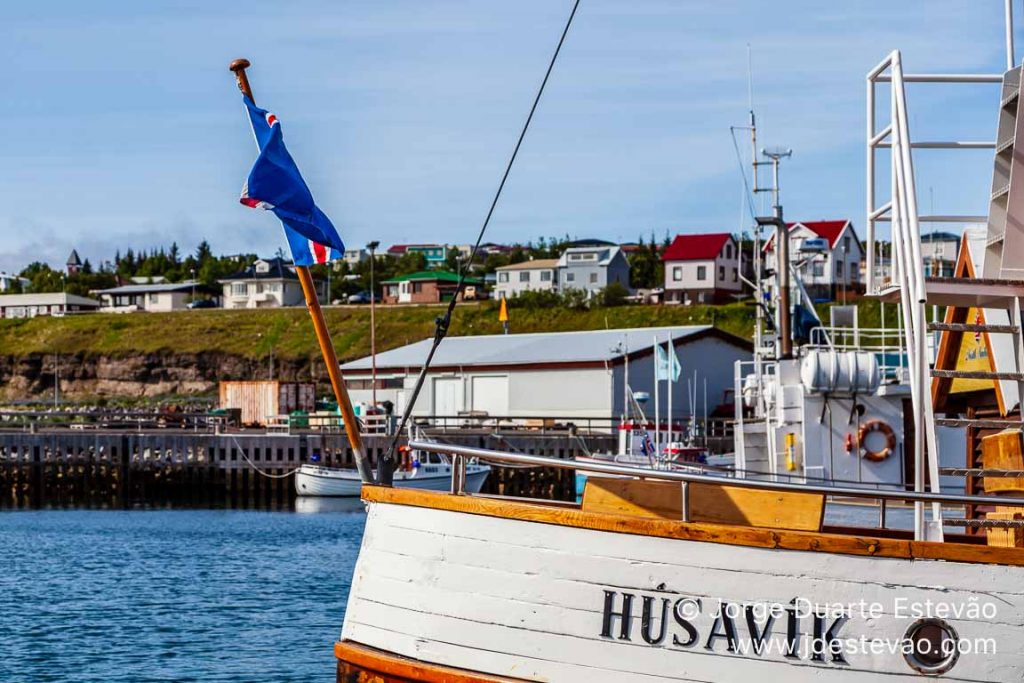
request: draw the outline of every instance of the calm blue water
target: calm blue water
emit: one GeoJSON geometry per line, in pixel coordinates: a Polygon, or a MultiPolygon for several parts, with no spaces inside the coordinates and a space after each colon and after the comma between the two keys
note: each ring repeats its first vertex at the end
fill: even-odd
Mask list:
{"type": "Polygon", "coordinates": [[[362,512],[311,513],[201,510],[127,511],[58,510],[0,513],[0,681],[334,681],[335,673],[332,647],[340,632],[348,590],[365,520],[362,512]]]}

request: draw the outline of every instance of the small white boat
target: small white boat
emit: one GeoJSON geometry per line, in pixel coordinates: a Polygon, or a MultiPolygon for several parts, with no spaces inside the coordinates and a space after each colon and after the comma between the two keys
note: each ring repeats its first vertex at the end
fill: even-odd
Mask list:
{"type": "MultiPolygon", "coordinates": [[[[303,463],[295,473],[296,492],[300,496],[358,497],[363,485],[357,470],[332,468],[303,463]]],[[[438,491],[446,491],[450,488],[452,465],[447,459],[434,453],[422,455],[423,460],[414,460],[411,467],[395,470],[392,484],[397,488],[415,488],[438,491]]],[[[466,492],[473,493],[479,492],[491,470],[490,466],[472,462],[466,464],[466,492]]]]}

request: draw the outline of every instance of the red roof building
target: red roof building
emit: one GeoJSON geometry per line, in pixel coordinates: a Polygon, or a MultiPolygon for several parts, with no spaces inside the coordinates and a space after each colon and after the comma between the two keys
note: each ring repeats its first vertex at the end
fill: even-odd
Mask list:
{"type": "Polygon", "coordinates": [[[708,233],[702,234],[677,235],[670,245],[663,251],[665,302],[686,304],[703,303],[724,303],[732,300],[743,291],[739,275],[739,247],[734,237],[728,233],[708,233]]]}

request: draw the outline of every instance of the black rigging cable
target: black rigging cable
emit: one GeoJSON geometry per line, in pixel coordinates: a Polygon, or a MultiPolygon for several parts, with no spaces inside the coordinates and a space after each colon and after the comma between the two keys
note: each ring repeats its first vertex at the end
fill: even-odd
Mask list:
{"type": "Polygon", "coordinates": [[[459,277],[455,291],[443,316],[436,318],[434,340],[418,376],[414,388],[392,440],[378,467],[378,483],[389,486],[392,482],[395,450],[415,404],[436,351],[447,334],[451,321],[452,314],[464,287],[466,276],[472,265],[518,153],[565,40],[581,0],[575,0],[571,11],[512,153],[468,259],[460,268],[459,277]]]}

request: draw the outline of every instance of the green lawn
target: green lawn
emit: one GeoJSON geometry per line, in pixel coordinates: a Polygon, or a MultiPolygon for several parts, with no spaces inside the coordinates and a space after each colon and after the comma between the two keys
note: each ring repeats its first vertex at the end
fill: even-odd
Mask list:
{"type": "MultiPolygon", "coordinates": [[[[139,353],[166,352],[190,353],[218,351],[246,357],[263,357],[272,349],[279,358],[306,358],[319,353],[307,312],[302,308],[255,310],[200,310],[169,313],[99,314],[0,321],[0,354],[16,357],[51,352],[123,356],[139,353]]],[[[511,332],[562,331],[700,324],[712,324],[732,334],[750,339],[753,328],[753,307],[747,302],[722,306],[626,306],[577,311],[560,308],[511,310],[511,332]]],[[[385,350],[433,336],[434,318],[442,312],[442,307],[410,306],[378,306],[377,311],[378,349],[385,350]]],[[[345,361],[369,353],[369,310],[368,306],[328,308],[325,312],[339,357],[345,361]]],[[[459,304],[451,330],[452,336],[501,333],[496,302],[459,304]]],[[[872,302],[861,302],[860,324],[868,328],[878,325],[878,306],[872,302]]],[[[895,325],[894,306],[887,310],[888,326],[895,325]]],[[[819,308],[823,320],[828,321],[827,305],[819,308]]]]}

